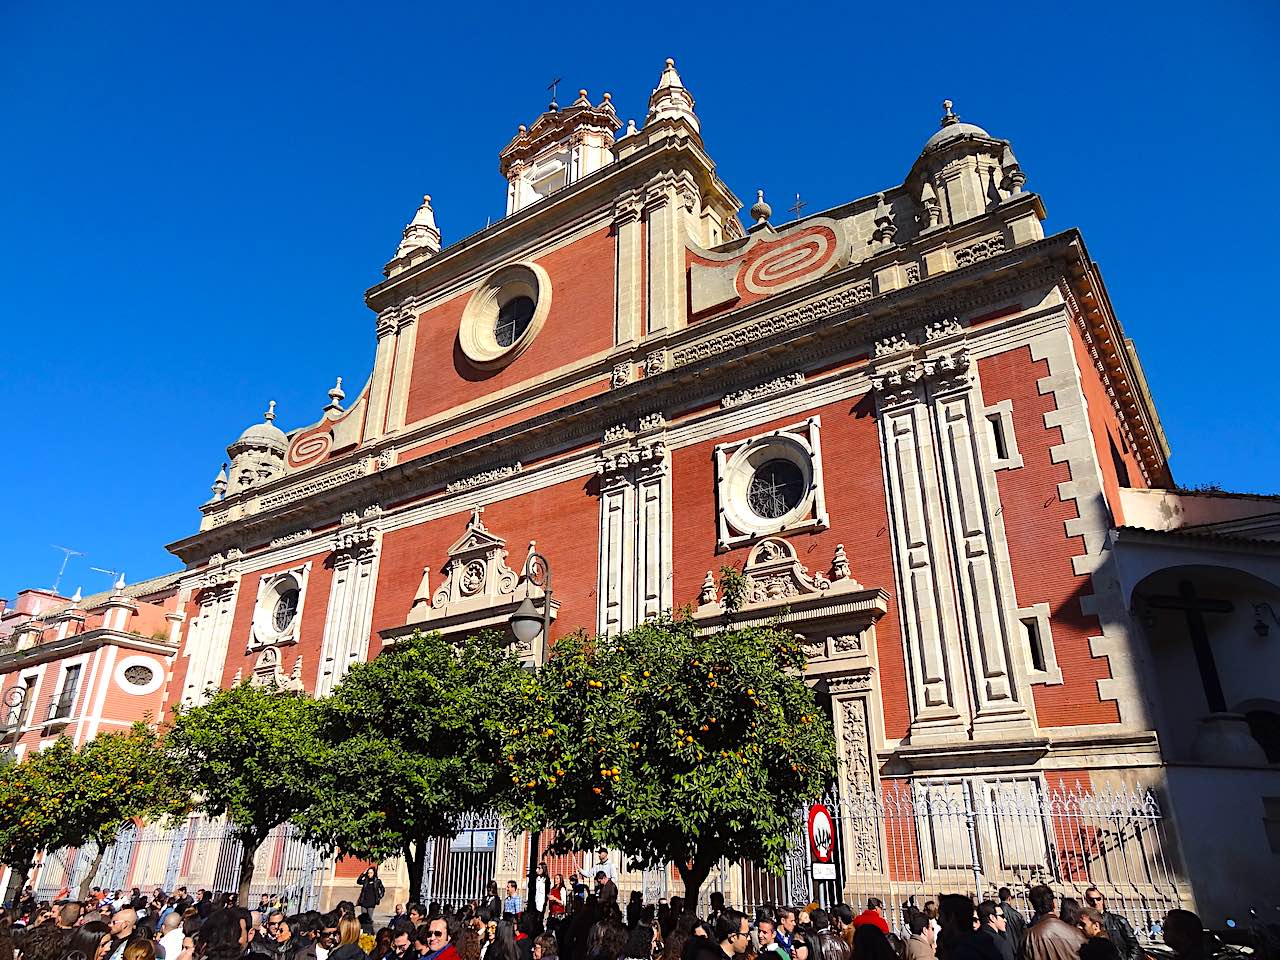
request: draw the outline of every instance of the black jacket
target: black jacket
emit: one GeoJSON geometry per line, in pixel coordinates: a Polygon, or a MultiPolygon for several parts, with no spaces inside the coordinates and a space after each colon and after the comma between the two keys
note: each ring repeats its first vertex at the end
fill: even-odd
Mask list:
{"type": "Polygon", "coordinates": [[[1103,912],[1104,928],[1109,938],[1116,948],[1122,960],[1138,960],[1143,955],[1135,934],[1127,920],[1122,916],[1109,912],[1103,912]]]}
{"type": "Polygon", "coordinates": [[[357,942],[341,945],[329,953],[329,960],[368,960],[368,956],[357,942]]]}
{"type": "Polygon", "coordinates": [[[1009,901],[1002,901],[1000,905],[1006,921],[1006,929],[1004,935],[1010,943],[1016,956],[1020,953],[1025,937],[1027,926],[1027,920],[1016,907],[1009,901]]]}
{"type": "Polygon", "coordinates": [[[363,874],[358,879],[361,889],[357,902],[358,906],[367,910],[371,910],[377,907],[385,895],[385,886],[378,876],[370,878],[363,874]]]}

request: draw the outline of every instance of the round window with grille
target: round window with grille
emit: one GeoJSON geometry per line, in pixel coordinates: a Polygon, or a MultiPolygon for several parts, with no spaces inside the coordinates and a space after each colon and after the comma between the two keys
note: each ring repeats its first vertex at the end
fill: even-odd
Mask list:
{"type": "Polygon", "coordinates": [[[273,611],[272,620],[273,627],[277,633],[281,633],[288,629],[297,614],[300,593],[297,588],[283,590],[277,597],[273,611]]]}
{"type": "Polygon", "coordinates": [[[762,519],[775,520],[786,515],[801,504],[807,491],[806,478],[800,468],[790,460],[778,458],[767,461],[754,472],[747,488],[747,500],[749,508],[762,519]]]}
{"type": "Polygon", "coordinates": [[[552,292],[550,279],[543,267],[531,262],[520,262],[502,268],[486,279],[472,295],[463,311],[458,337],[462,352],[474,367],[484,370],[497,370],[512,362],[526,350],[537,336],[549,313],[552,292]]]}
{"type": "Polygon", "coordinates": [[[140,687],[148,685],[154,679],[155,671],[150,667],[143,664],[135,664],[125,669],[123,674],[125,681],[131,685],[140,687]]]}

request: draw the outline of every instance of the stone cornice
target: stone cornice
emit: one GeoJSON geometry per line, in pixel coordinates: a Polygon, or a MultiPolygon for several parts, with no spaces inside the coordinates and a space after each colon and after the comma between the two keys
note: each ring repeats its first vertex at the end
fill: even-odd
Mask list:
{"type": "MultiPolygon", "coordinates": [[[[558,452],[595,445],[610,425],[650,412],[674,413],[708,403],[718,406],[725,393],[811,364],[844,351],[864,351],[869,358],[876,340],[918,330],[941,317],[966,316],[1054,287],[1084,255],[1077,231],[1072,230],[885,293],[863,297],[868,279],[885,265],[912,257],[912,244],[837,271],[813,283],[600,359],[598,374],[606,377],[620,355],[641,359],[660,350],[672,360],[664,371],[445,448],[437,453],[379,469],[377,448],[362,449],[312,475],[287,477],[255,492],[270,508],[219,524],[167,547],[189,565],[201,565],[210,554],[235,546],[255,545],[300,528],[325,526],[353,504],[400,501],[443,491],[447,483],[512,462],[534,463],[558,452]],[[301,481],[311,489],[297,497],[277,496],[301,481]]],[[[958,242],[990,232],[992,223],[970,224],[958,242]]],[[[423,438],[409,433],[393,438],[397,449],[405,449],[423,438]]]]}
{"type": "Polygon", "coordinates": [[[178,646],[169,642],[152,639],[121,631],[103,628],[90,631],[60,640],[43,643],[21,650],[0,652],[0,674],[28,668],[35,665],[91,651],[107,645],[123,647],[166,657],[174,656],[178,651],[178,646]]]}

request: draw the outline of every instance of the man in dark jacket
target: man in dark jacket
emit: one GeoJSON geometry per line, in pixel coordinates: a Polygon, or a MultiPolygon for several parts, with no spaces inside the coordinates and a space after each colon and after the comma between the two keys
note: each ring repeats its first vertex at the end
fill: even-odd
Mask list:
{"type": "Polygon", "coordinates": [[[1116,948],[1122,960],[1140,960],[1142,952],[1133,929],[1124,917],[1105,910],[1105,899],[1097,887],[1091,886],[1084,892],[1084,899],[1087,905],[1099,911],[1103,919],[1103,925],[1108,937],[1116,948]]]}
{"type": "Polygon", "coordinates": [[[811,960],[850,960],[851,952],[849,945],[830,928],[828,914],[822,909],[811,911],[810,922],[815,932],[820,956],[811,960]]]}
{"type": "Polygon", "coordinates": [[[996,956],[1001,960],[1015,960],[1014,948],[1006,936],[1007,924],[1003,910],[1003,905],[991,900],[984,900],[978,907],[977,912],[979,923],[978,935],[989,941],[996,956]]]}
{"type": "Polygon", "coordinates": [[[1024,960],[1078,960],[1079,947],[1085,943],[1084,935],[1077,929],[1060,920],[1054,910],[1054,894],[1047,885],[1037,885],[1029,891],[1029,899],[1036,916],[1027,931],[1021,955],[1024,960]]]}
{"type": "Polygon", "coordinates": [[[1013,903],[1011,891],[1008,887],[1000,887],[997,895],[1002,911],[1005,923],[1004,935],[1013,948],[1015,955],[1020,953],[1027,928],[1027,920],[1013,903]]]}

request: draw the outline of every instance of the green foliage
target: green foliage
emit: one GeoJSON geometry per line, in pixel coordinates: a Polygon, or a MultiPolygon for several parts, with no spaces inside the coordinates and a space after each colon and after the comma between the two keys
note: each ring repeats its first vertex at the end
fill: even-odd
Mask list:
{"type": "Polygon", "coordinates": [[[507,759],[511,766],[504,812],[527,829],[555,824],[565,842],[580,850],[608,845],[649,866],[675,862],[692,897],[715,861],[745,857],[765,868],[781,871],[787,834],[795,827],[798,807],[819,797],[837,767],[832,727],[802,679],[805,657],[790,632],[769,628],[732,629],[701,636],[688,618],[647,622],[615,638],[566,637],[557,643],[551,660],[541,671],[533,701],[520,704],[524,716],[509,732],[507,759]]]}
{"type": "Polygon", "coordinates": [[[0,768],[0,860],[23,870],[38,851],[96,843],[100,854],[127,822],[135,818],[154,820],[186,810],[187,794],[180,771],[173,767],[157,734],[142,722],[127,731],[101,734],[77,748],[71,739],[63,737],[43,751],[31,752],[19,762],[0,768]]]}
{"type": "Polygon", "coordinates": [[[491,634],[450,643],[438,634],[414,633],[368,662],[354,664],[328,700],[321,701],[321,735],[330,748],[316,787],[314,802],[293,820],[307,837],[325,849],[376,861],[398,854],[405,856],[410,871],[411,899],[417,898],[425,846],[434,836],[452,836],[457,815],[490,807],[504,768],[500,766],[502,739],[511,713],[534,694],[534,680],[491,634]]]}
{"type": "Polygon", "coordinates": [[[255,850],[272,828],[290,819],[313,800],[315,776],[325,757],[317,732],[317,704],[312,698],[296,693],[246,683],[214,693],[209,701],[199,706],[177,709],[167,739],[167,752],[174,765],[185,771],[195,796],[195,807],[210,817],[226,817],[247,851],[255,850]]]}

